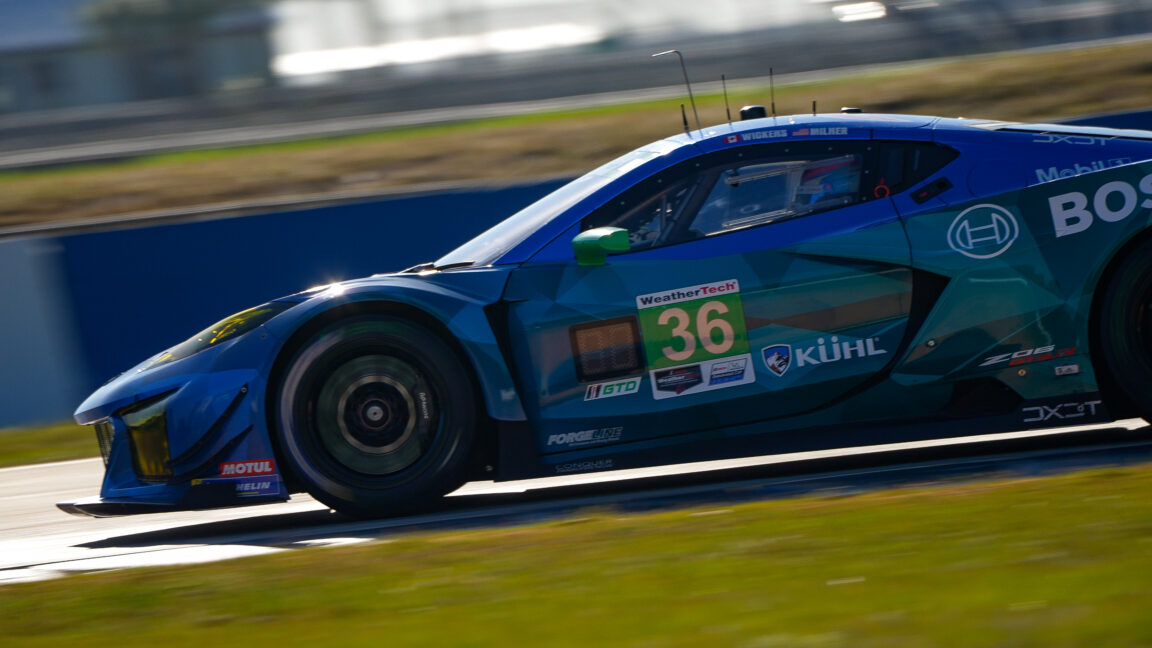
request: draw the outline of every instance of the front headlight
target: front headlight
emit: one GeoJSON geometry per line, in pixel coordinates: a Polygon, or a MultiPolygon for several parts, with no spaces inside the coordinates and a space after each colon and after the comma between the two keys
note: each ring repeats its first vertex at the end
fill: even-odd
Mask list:
{"type": "Polygon", "coordinates": [[[126,427],[132,457],[134,472],[140,481],[166,481],[172,475],[171,471],[166,419],[166,404],[173,392],[168,392],[136,404],[120,412],[120,416],[126,427]]]}
{"type": "Polygon", "coordinates": [[[242,335],[262,325],[276,315],[296,305],[292,302],[270,302],[235,314],[216,323],[184,342],[163,353],[143,368],[148,369],[188,357],[206,349],[242,335]]]}

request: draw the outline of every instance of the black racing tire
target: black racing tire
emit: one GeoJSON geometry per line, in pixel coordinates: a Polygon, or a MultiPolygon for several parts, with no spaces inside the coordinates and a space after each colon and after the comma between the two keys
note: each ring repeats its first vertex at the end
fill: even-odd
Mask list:
{"type": "Polygon", "coordinates": [[[1119,391],[1142,418],[1152,421],[1152,240],[1146,240],[1130,252],[1119,264],[1106,288],[1099,312],[1099,341],[1101,354],[1112,388],[1119,391]]]}
{"type": "Polygon", "coordinates": [[[470,375],[451,347],[437,335],[406,319],[384,316],[366,316],[339,321],[320,330],[297,349],[286,366],[275,394],[273,429],[280,455],[293,475],[311,496],[341,513],[357,517],[380,517],[422,510],[463,483],[476,436],[477,402],[470,375]]]}

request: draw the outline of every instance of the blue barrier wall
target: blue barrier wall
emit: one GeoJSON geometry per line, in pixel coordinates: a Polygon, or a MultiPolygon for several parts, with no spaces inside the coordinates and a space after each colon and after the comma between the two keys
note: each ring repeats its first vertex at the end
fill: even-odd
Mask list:
{"type": "Polygon", "coordinates": [[[0,321],[0,337],[24,341],[17,357],[9,348],[0,385],[6,400],[0,400],[0,427],[68,418],[80,399],[104,381],[153,354],[183,340],[225,316],[264,301],[334,281],[399,270],[437,258],[563,183],[558,180],[503,188],[456,190],[392,197],[373,201],[267,214],[35,239],[0,246],[0,269],[12,264],[8,277],[36,270],[37,282],[20,280],[27,289],[10,288],[9,304],[25,302],[23,309],[9,307],[0,321]],[[42,383],[60,385],[55,394],[46,399],[42,383]],[[39,251],[34,264],[27,260],[31,243],[39,251]],[[51,364],[37,363],[36,358],[50,359],[44,349],[54,350],[51,364]]]}
{"type": "Polygon", "coordinates": [[[85,378],[69,305],[62,287],[63,281],[60,265],[61,250],[55,239],[33,239],[0,240],[0,397],[0,427],[33,422],[62,420],[77,403],[89,385],[85,378]]]}

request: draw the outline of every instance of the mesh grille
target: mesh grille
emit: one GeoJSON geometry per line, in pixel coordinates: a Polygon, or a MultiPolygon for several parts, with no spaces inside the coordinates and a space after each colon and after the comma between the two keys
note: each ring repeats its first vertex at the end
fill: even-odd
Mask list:
{"type": "Polygon", "coordinates": [[[110,421],[106,420],[94,424],[95,430],[101,454],[106,468],[109,463],[114,431],[114,427],[110,421]]]}

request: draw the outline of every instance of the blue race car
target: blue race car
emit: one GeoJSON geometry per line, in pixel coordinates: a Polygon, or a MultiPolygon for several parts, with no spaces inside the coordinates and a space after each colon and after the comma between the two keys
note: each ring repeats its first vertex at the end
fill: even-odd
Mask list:
{"type": "Polygon", "coordinates": [[[1089,423],[1152,411],[1152,132],[869,114],[753,118],[674,136],[629,153],[571,182],[438,260],[398,273],[348,281],[275,300],[229,317],[108,382],[78,407],[76,419],[95,428],[107,469],[100,497],[59,505],[71,513],[105,515],[263,503],[304,491],[343,514],[377,516],[420,510],[470,479],[512,479],[739,456],[1089,423]]]}

